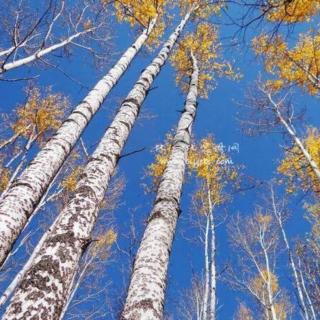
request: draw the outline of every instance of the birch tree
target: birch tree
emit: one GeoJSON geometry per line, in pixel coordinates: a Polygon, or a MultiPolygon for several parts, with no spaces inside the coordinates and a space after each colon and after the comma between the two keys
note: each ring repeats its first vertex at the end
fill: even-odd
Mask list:
{"type": "Polygon", "coordinates": [[[264,134],[268,132],[278,132],[283,133],[285,137],[288,137],[291,143],[288,149],[285,153],[287,160],[283,160],[278,169],[278,171],[288,178],[289,188],[293,186],[293,182],[297,176],[301,177],[300,186],[305,190],[309,190],[311,186],[315,191],[320,180],[320,166],[317,152],[315,148],[317,141],[317,131],[311,128],[307,128],[307,133],[305,138],[300,134],[296,125],[300,123],[303,118],[303,112],[298,111],[289,99],[290,92],[282,92],[275,93],[268,83],[258,83],[258,89],[250,93],[246,105],[250,111],[244,116],[242,121],[245,126],[245,133],[250,135],[259,134],[264,134]]]}
{"type": "MultiPolygon", "coordinates": [[[[12,245],[31,216],[41,197],[46,191],[50,183],[57,173],[93,116],[97,112],[109,93],[124,73],[151,33],[155,25],[157,17],[151,16],[148,24],[136,41],[125,52],[114,66],[95,86],[62,124],[52,138],[47,142],[25,170],[21,174],[7,191],[5,196],[0,201],[0,237],[1,241],[0,250],[0,264],[2,264],[12,245]]],[[[154,68],[155,68],[164,61],[161,58],[154,68]]]]}
{"type": "MultiPolygon", "coordinates": [[[[236,184],[238,176],[236,168],[230,165],[228,159],[221,146],[214,142],[213,137],[208,137],[201,140],[198,144],[194,143],[191,145],[187,162],[187,167],[194,176],[198,185],[192,197],[195,214],[197,215],[195,226],[198,237],[200,240],[203,252],[204,260],[203,266],[204,276],[200,275],[192,282],[192,288],[188,290],[189,299],[179,307],[179,314],[186,319],[208,320],[216,318],[216,304],[217,299],[216,288],[217,279],[216,252],[216,220],[215,213],[216,209],[230,199],[227,195],[224,189],[230,184],[236,184]]],[[[149,175],[152,177],[154,185],[159,185],[160,180],[163,173],[168,162],[168,156],[172,149],[173,136],[168,135],[165,144],[157,146],[158,151],[154,163],[149,166],[149,175]]],[[[194,224],[194,219],[191,218],[194,224]]]]}
{"type": "Polygon", "coordinates": [[[27,0],[16,1],[16,7],[11,2],[8,8],[4,3],[2,6],[2,12],[6,12],[6,16],[0,25],[4,35],[0,45],[9,47],[0,50],[0,74],[16,68],[36,62],[45,62],[44,60],[54,52],[59,51],[61,53],[71,52],[71,47],[87,51],[97,59],[104,60],[105,50],[105,46],[110,40],[110,31],[107,21],[110,14],[108,9],[99,2],[78,0],[73,3],[71,8],[65,0],[48,1],[48,3],[35,5],[27,0]],[[98,52],[97,47],[104,47],[104,51],[98,52]],[[72,8],[72,15],[69,13],[72,8]],[[14,6],[16,10],[11,10],[14,6]]]}
{"type": "Polygon", "coordinates": [[[204,257],[205,281],[203,303],[203,320],[216,319],[217,293],[217,283],[216,246],[216,223],[215,210],[229,199],[224,190],[229,183],[236,184],[236,180],[238,175],[236,169],[232,167],[228,164],[228,158],[215,142],[210,137],[202,140],[199,146],[194,146],[189,155],[189,167],[200,181],[200,185],[199,189],[196,193],[194,199],[198,204],[199,214],[205,216],[205,227],[203,243],[204,251],[204,257]]]}
{"type": "Polygon", "coordinates": [[[303,146],[303,149],[296,145],[290,147],[286,152],[278,167],[278,171],[282,176],[287,185],[287,192],[292,193],[298,192],[298,190],[302,190],[306,192],[312,190],[316,194],[320,193],[319,176],[314,169],[314,167],[318,168],[320,164],[319,153],[319,146],[320,136],[318,130],[314,128],[308,128],[307,135],[300,141],[303,146]],[[302,151],[303,150],[307,150],[306,151],[309,156],[308,159],[302,151]],[[312,163],[308,160],[312,158],[312,163]]]}
{"type": "Polygon", "coordinates": [[[67,111],[69,105],[68,100],[59,93],[52,93],[50,88],[43,90],[36,87],[26,90],[26,102],[18,106],[13,114],[5,121],[10,121],[4,133],[4,138],[1,146],[2,152],[2,163],[1,174],[3,178],[2,183],[3,185],[1,197],[3,197],[6,191],[11,185],[20,172],[24,167],[26,163],[29,150],[36,146],[40,147],[44,140],[48,139],[61,124],[62,119],[67,111]]]}
{"type": "Polygon", "coordinates": [[[167,161],[158,188],[155,201],[140,246],[136,255],[125,305],[120,319],[162,319],[168,263],[176,225],[180,212],[180,201],[183,182],[191,140],[191,130],[196,115],[198,91],[202,95],[207,95],[208,70],[216,69],[223,73],[223,67],[216,62],[217,54],[217,39],[216,30],[208,24],[200,24],[194,34],[188,34],[172,57],[172,61],[177,70],[177,82],[182,84],[182,89],[187,92],[187,96],[184,110],[180,119],[174,136],[170,153],[167,157],[167,161]],[[189,77],[189,85],[182,82],[189,77]]]}
{"type": "Polygon", "coordinates": [[[279,280],[276,274],[276,261],[279,249],[279,245],[278,228],[272,216],[267,212],[263,212],[262,208],[258,207],[253,215],[248,217],[242,217],[238,214],[233,220],[229,226],[229,235],[231,240],[231,244],[237,253],[238,263],[234,271],[229,270],[231,284],[237,289],[246,291],[258,304],[259,318],[263,319],[282,320],[289,318],[291,310],[285,294],[279,284],[279,280]]]}
{"type": "Polygon", "coordinates": [[[303,284],[306,283],[304,273],[300,273],[299,270],[294,251],[293,251],[290,243],[285,229],[284,224],[286,217],[286,206],[284,201],[278,201],[276,197],[273,185],[271,183],[270,188],[270,193],[271,211],[279,226],[284,244],[288,255],[289,264],[293,275],[293,284],[297,292],[297,296],[303,319],[307,320],[311,319],[316,320],[316,316],[315,309],[311,300],[310,295],[307,289],[303,284]]]}
{"type": "Polygon", "coordinates": [[[278,35],[271,41],[269,41],[268,36],[263,34],[253,40],[253,47],[257,55],[262,57],[266,71],[271,75],[271,79],[268,82],[269,87],[275,90],[291,87],[294,85],[300,87],[311,95],[319,95],[320,83],[319,72],[320,66],[319,62],[320,34],[317,32],[311,30],[306,33],[299,34],[299,39],[292,49],[290,48],[288,43],[285,41],[283,36],[278,35]]]}
{"type": "Polygon", "coordinates": [[[280,31],[281,27],[289,28],[297,24],[308,22],[313,18],[315,18],[319,12],[320,8],[319,3],[315,0],[265,0],[267,1],[257,0],[253,1],[249,0],[240,0],[234,3],[234,4],[243,10],[243,14],[235,18],[232,22],[241,28],[246,30],[249,26],[256,27],[261,27],[261,24],[265,29],[271,26],[270,35],[270,39],[280,31]]]}
{"type": "Polygon", "coordinates": [[[117,114],[86,165],[73,196],[61,212],[57,220],[50,229],[21,282],[6,311],[3,319],[13,319],[17,317],[31,318],[35,315],[44,316],[48,319],[59,319],[75,273],[81,255],[91,241],[90,235],[95,223],[100,206],[111,177],[114,171],[122,150],[133,126],[148,91],[154,79],[159,73],[182,30],[189,19],[193,9],[193,6],[163,46],[161,50],[150,65],[143,71],[139,79],[122,104],[117,114]],[[54,296],[54,303],[51,302],[54,296]]]}

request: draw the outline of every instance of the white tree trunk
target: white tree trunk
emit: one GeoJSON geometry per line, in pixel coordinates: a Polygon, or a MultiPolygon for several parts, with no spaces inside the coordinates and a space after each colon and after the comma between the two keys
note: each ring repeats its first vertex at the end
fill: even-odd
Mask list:
{"type": "Polygon", "coordinates": [[[210,275],[209,254],[209,243],[210,223],[210,219],[209,215],[207,215],[206,220],[206,226],[205,233],[204,246],[205,266],[205,277],[204,294],[202,303],[203,307],[203,319],[201,320],[208,320],[208,303],[209,297],[210,279],[210,275]]]}
{"type": "Polygon", "coordinates": [[[281,213],[278,210],[274,193],[273,187],[271,185],[271,196],[272,206],[273,212],[279,225],[282,235],[288,254],[289,263],[291,267],[293,273],[296,289],[297,289],[300,306],[302,310],[303,318],[306,320],[310,320],[309,316],[305,301],[303,292],[300,281],[299,280],[298,274],[295,262],[293,258],[291,248],[283,225],[281,213]]]}
{"type": "MultiPolygon", "coordinates": [[[[34,125],[33,132],[30,136],[26,144],[21,152],[22,153],[18,155],[20,156],[21,154],[22,156],[18,164],[13,172],[10,177],[8,184],[5,189],[2,193],[0,197],[0,201],[2,200],[4,196],[11,186],[13,182],[16,178],[22,169],[22,168],[26,161],[27,155],[30,149],[31,148],[38,137],[38,134],[36,134],[36,129],[34,125]]],[[[6,167],[9,167],[11,163],[11,161],[6,165],[6,167]]]]}
{"type": "Polygon", "coordinates": [[[211,195],[211,187],[209,182],[207,182],[208,194],[209,213],[210,231],[211,235],[210,258],[210,294],[209,307],[210,305],[209,314],[209,320],[214,320],[216,317],[216,265],[215,256],[216,252],[215,227],[214,217],[213,213],[214,208],[212,204],[211,195]]]}
{"type": "Polygon", "coordinates": [[[272,290],[272,286],[271,282],[272,280],[271,276],[272,274],[270,266],[269,257],[267,249],[265,246],[264,239],[264,231],[260,229],[260,235],[259,242],[260,240],[260,245],[263,251],[265,263],[265,267],[267,272],[267,276],[260,272],[260,274],[261,278],[265,281],[266,285],[267,295],[267,302],[265,305],[267,309],[266,311],[266,315],[269,316],[269,310],[271,313],[271,319],[274,320],[278,320],[278,319],[274,303],[274,294],[272,290]]]}
{"type": "Polygon", "coordinates": [[[305,284],[304,276],[301,267],[301,261],[299,257],[298,258],[299,271],[302,287],[308,302],[308,305],[311,311],[313,319],[316,320],[317,318],[314,306],[313,305],[312,301],[309,294],[305,284]]]}
{"type": "Polygon", "coordinates": [[[296,133],[292,125],[289,124],[282,115],[278,105],[273,99],[270,93],[267,94],[269,100],[271,103],[275,111],[278,118],[287,131],[289,135],[294,142],[300,150],[306,159],[311,168],[319,180],[320,180],[320,170],[318,166],[311,156],[307,149],[304,146],[302,142],[296,134],[296,133]]]}
{"type": "Polygon", "coordinates": [[[27,64],[33,62],[50,53],[54,51],[64,47],[69,44],[74,40],[77,38],[94,30],[94,28],[91,28],[74,34],[66,39],[62,41],[52,45],[46,48],[42,49],[27,57],[16,60],[15,61],[6,63],[0,66],[0,74],[27,64]]]}
{"type": "Polygon", "coordinates": [[[134,87],[122,104],[119,111],[94,152],[84,170],[82,177],[78,183],[74,195],[61,212],[58,219],[43,244],[26,273],[4,315],[3,320],[24,319],[32,319],[36,316],[49,320],[58,320],[70,292],[70,286],[78,265],[79,260],[85,249],[90,242],[90,235],[95,223],[100,206],[110,179],[115,170],[118,159],[138,115],[142,104],[154,79],[159,73],[190,15],[189,13],[176,29],[157,56],[141,75],[134,87]]]}
{"type": "Polygon", "coordinates": [[[131,47],[130,46],[111,70],[96,85],[63,123],[56,133],[47,143],[21,175],[13,184],[0,202],[0,266],[29,218],[38,204],[46,190],[64,162],[79,138],[81,134],[93,116],[98,110],[108,94],[124,73],[135,56],[147,39],[153,28],[156,22],[155,18],[150,24],[149,28],[143,31],[131,47]]]}
{"type": "Polygon", "coordinates": [[[163,319],[163,308],[166,284],[167,271],[169,260],[176,224],[180,211],[180,200],[187,158],[188,152],[191,142],[191,131],[196,112],[197,102],[198,66],[194,57],[193,60],[194,67],[189,91],[185,105],[185,110],[180,119],[174,139],[172,151],[158,189],[156,197],[141,244],[137,253],[134,265],[127,297],[121,317],[122,320],[158,320],[163,319]]]}

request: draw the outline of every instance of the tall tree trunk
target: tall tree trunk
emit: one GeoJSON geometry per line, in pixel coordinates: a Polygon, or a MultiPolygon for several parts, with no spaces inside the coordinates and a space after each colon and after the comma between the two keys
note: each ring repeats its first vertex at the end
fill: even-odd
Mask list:
{"type": "Polygon", "coordinates": [[[272,290],[272,285],[271,281],[272,281],[271,275],[272,275],[269,258],[268,252],[264,242],[264,231],[260,230],[259,240],[262,251],[263,251],[265,266],[267,274],[265,276],[260,270],[260,275],[266,285],[266,288],[267,300],[265,304],[266,310],[266,314],[269,318],[270,315],[272,320],[279,320],[276,311],[274,300],[274,294],[272,290]]]}
{"type": "Polygon", "coordinates": [[[36,315],[47,320],[58,320],[68,296],[73,277],[77,269],[79,259],[90,242],[90,235],[95,223],[100,206],[110,179],[113,174],[122,150],[138,115],[142,104],[153,81],[166,61],[177,39],[190,16],[191,12],[189,12],[165,44],[157,56],[141,75],[139,79],[122,104],[117,114],[89,161],[84,170],[82,179],[78,183],[74,195],[62,211],[57,221],[50,232],[25,275],[4,315],[3,320],[24,319],[32,319],[36,315]]]}
{"type": "Polygon", "coordinates": [[[209,307],[210,305],[209,312],[209,318],[210,320],[214,320],[216,317],[216,260],[216,256],[215,258],[216,251],[215,228],[214,214],[214,209],[211,198],[211,187],[209,182],[207,180],[208,196],[209,211],[208,216],[209,214],[210,230],[211,235],[210,240],[211,240],[210,253],[210,294],[209,307]]]}
{"type": "Polygon", "coordinates": [[[289,263],[294,277],[295,285],[297,290],[300,308],[302,309],[303,318],[306,320],[310,319],[308,310],[306,306],[305,299],[303,292],[303,291],[299,278],[297,269],[296,264],[293,257],[292,252],[289,241],[287,237],[287,235],[283,225],[282,216],[281,212],[279,212],[277,206],[273,188],[272,186],[270,187],[271,195],[272,209],[280,228],[282,235],[283,240],[285,244],[288,255],[289,263]]]}
{"type": "Polygon", "coordinates": [[[150,22],[149,28],[144,30],[131,47],[130,46],[111,70],[96,85],[63,123],[54,136],[50,139],[17,180],[12,185],[0,201],[0,267],[15,241],[24,227],[43,195],[68,156],[82,133],[109,93],[127,69],[129,65],[147,39],[153,28],[156,22],[156,18],[150,22]]]}
{"type": "Polygon", "coordinates": [[[79,32],[76,33],[64,40],[50,46],[39,50],[33,54],[27,57],[16,60],[15,61],[6,63],[0,66],[0,74],[19,67],[30,63],[40,59],[42,57],[54,51],[64,47],[71,43],[72,43],[72,41],[83,35],[88,33],[94,30],[96,28],[89,28],[89,29],[79,32]]]}
{"type": "Polygon", "coordinates": [[[208,302],[209,298],[210,278],[210,273],[209,252],[209,248],[210,228],[210,220],[209,215],[207,215],[206,220],[206,227],[205,231],[204,248],[205,268],[205,276],[204,293],[202,305],[203,305],[203,319],[201,320],[208,320],[208,302]]]}
{"type": "Polygon", "coordinates": [[[192,54],[193,60],[193,71],[189,91],[185,105],[185,110],[180,119],[175,137],[171,154],[160,184],[157,193],[153,208],[139,249],[136,256],[125,306],[121,316],[121,320],[158,320],[163,319],[163,308],[165,292],[167,271],[169,260],[176,224],[180,211],[180,200],[188,152],[191,142],[191,131],[196,112],[197,102],[198,69],[196,60],[192,54]]]}
{"type": "Polygon", "coordinates": [[[298,258],[298,262],[300,278],[303,290],[308,302],[308,305],[311,311],[313,319],[317,319],[317,318],[314,306],[313,307],[313,303],[310,297],[309,293],[305,284],[304,276],[302,270],[301,265],[301,261],[299,256],[298,258]]]}

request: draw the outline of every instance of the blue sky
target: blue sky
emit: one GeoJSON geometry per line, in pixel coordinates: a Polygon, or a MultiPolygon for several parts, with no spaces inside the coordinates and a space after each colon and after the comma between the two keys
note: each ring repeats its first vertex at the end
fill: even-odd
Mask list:
{"type": "MultiPolygon", "coordinates": [[[[193,131],[195,138],[199,140],[210,134],[214,136],[217,142],[227,146],[236,143],[240,146],[239,153],[230,153],[231,158],[236,165],[244,165],[243,173],[258,180],[267,181],[275,176],[277,165],[282,154],[280,146],[283,142],[281,135],[276,134],[254,137],[243,136],[237,117],[244,111],[237,104],[244,101],[245,92],[254,83],[263,66],[243,44],[237,47],[229,47],[227,42],[224,56],[231,60],[244,76],[238,81],[217,79],[217,88],[211,92],[208,99],[200,99],[198,113],[193,131]]],[[[166,134],[177,125],[180,113],[176,111],[182,109],[185,97],[175,83],[175,71],[168,62],[154,82],[155,89],[151,91],[144,103],[140,119],[137,122],[126,146],[124,153],[145,147],[144,151],[123,159],[119,162],[119,172],[125,176],[127,184],[122,199],[122,205],[114,214],[116,227],[119,233],[119,245],[125,248],[127,241],[123,236],[127,231],[130,211],[135,210],[137,229],[141,237],[144,227],[144,223],[152,206],[153,195],[146,195],[143,188],[145,169],[153,160],[154,155],[152,151],[155,145],[163,142],[166,134]]],[[[188,227],[187,217],[191,213],[190,194],[194,188],[189,183],[184,189],[181,206],[182,215],[178,225],[170,263],[166,307],[166,311],[177,319],[176,308],[180,292],[189,287],[192,271],[200,272],[203,265],[201,248],[190,243],[183,238],[182,231],[188,227]]],[[[109,96],[86,130],[83,136],[91,152],[109,124],[120,102],[127,94],[139,76],[142,69],[148,66],[155,52],[142,51],[134,61],[129,69],[109,96]]],[[[135,38],[135,33],[125,24],[113,23],[112,30],[113,38],[110,45],[111,51],[110,64],[98,71],[94,69],[87,56],[81,51],[75,49],[75,54],[66,60],[56,59],[63,70],[83,83],[88,88],[92,87],[103,74],[135,38]]],[[[51,85],[53,90],[61,92],[68,96],[73,106],[85,96],[88,89],[82,88],[56,70],[39,68],[35,69],[27,67],[8,73],[8,78],[22,75],[39,75],[37,83],[41,86],[51,85]]],[[[232,319],[240,297],[245,297],[241,293],[232,291],[226,284],[218,282],[218,319],[232,319]]],[[[0,112],[7,112],[23,101],[23,88],[26,83],[22,81],[13,83],[1,81],[0,86],[0,112]]],[[[113,304],[123,288],[123,284],[120,265],[127,265],[127,260],[115,251],[113,259],[107,267],[103,281],[111,281],[109,293],[113,304]]],[[[242,194],[236,194],[232,202],[225,208],[229,218],[238,211],[245,215],[251,213],[254,206],[259,200],[258,190],[254,189],[242,194]]],[[[234,255],[228,243],[225,223],[217,229],[217,259],[218,269],[222,269],[224,264],[234,255]]],[[[294,237],[305,232],[309,226],[303,219],[300,199],[294,199],[291,205],[295,213],[289,224],[290,234],[294,237]]],[[[317,111],[317,100],[309,97],[298,91],[295,102],[299,105],[308,105],[307,123],[319,124],[320,117],[317,111]]],[[[232,36],[235,30],[231,27],[221,26],[221,38],[232,36]]],[[[291,319],[299,319],[297,311],[291,319]]],[[[165,33],[169,35],[173,27],[165,33]]],[[[284,284],[288,280],[284,277],[284,284]]],[[[238,14],[235,10],[232,15],[238,14]]],[[[250,31],[247,38],[250,40],[250,31]]]]}

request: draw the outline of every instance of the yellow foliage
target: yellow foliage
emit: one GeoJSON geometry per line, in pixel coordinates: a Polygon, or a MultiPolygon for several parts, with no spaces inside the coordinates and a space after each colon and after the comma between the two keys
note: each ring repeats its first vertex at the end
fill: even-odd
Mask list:
{"type": "Polygon", "coordinates": [[[311,17],[319,13],[320,7],[320,0],[290,0],[292,1],[284,0],[269,0],[268,3],[272,9],[268,12],[267,17],[270,21],[278,22],[282,22],[293,23],[298,22],[309,21],[311,17]]]}
{"type": "Polygon", "coordinates": [[[4,191],[6,188],[10,180],[10,170],[7,168],[0,168],[0,193],[4,191]]]}
{"type": "MultiPolygon", "coordinates": [[[[270,284],[270,290],[273,297],[276,297],[279,291],[279,285],[277,276],[271,272],[266,269],[262,269],[260,274],[259,274],[250,281],[250,287],[254,293],[258,296],[260,300],[264,302],[265,305],[268,305],[268,287],[270,284]]],[[[282,320],[286,320],[287,316],[287,304],[284,299],[280,299],[273,304],[277,318],[277,319],[282,320]]],[[[264,319],[270,319],[271,314],[271,310],[265,307],[264,314],[265,312],[264,319]]]]}
{"type": "Polygon", "coordinates": [[[83,171],[83,168],[79,166],[75,167],[69,176],[62,180],[61,185],[66,191],[73,192],[75,191],[79,177],[83,171]]]}
{"type": "Polygon", "coordinates": [[[92,255],[95,256],[99,255],[101,259],[106,260],[109,256],[109,252],[112,245],[116,242],[117,238],[117,232],[112,229],[108,229],[105,233],[100,235],[97,240],[92,247],[91,252],[92,255]]]}
{"type": "MultiPolygon", "coordinates": [[[[231,181],[236,181],[238,177],[237,171],[227,165],[227,158],[218,145],[214,143],[212,137],[209,137],[200,141],[199,145],[192,145],[189,151],[188,162],[187,164],[190,171],[194,173],[203,183],[204,187],[197,191],[196,196],[197,199],[201,199],[202,205],[199,212],[206,215],[208,211],[208,201],[207,196],[208,194],[207,183],[210,187],[211,202],[217,205],[222,204],[226,199],[223,194],[223,188],[231,181]]],[[[148,174],[152,177],[154,186],[157,186],[161,179],[171,153],[173,136],[167,134],[166,141],[163,145],[158,146],[158,151],[156,155],[154,163],[148,167],[148,174]]]]}
{"type": "Polygon", "coordinates": [[[219,55],[218,53],[220,46],[218,39],[217,29],[213,26],[207,23],[203,23],[198,25],[196,32],[186,34],[179,47],[174,52],[170,59],[177,72],[176,81],[181,87],[184,92],[188,92],[189,86],[189,81],[186,80],[192,76],[193,66],[191,56],[191,52],[196,57],[199,69],[199,74],[198,89],[200,96],[207,98],[209,89],[212,89],[212,81],[214,80],[214,76],[228,76],[235,79],[237,76],[233,71],[231,65],[227,62],[224,61],[218,62],[219,55]]]}
{"type": "Polygon", "coordinates": [[[306,89],[312,95],[319,93],[320,85],[318,80],[320,67],[320,34],[319,32],[312,36],[310,32],[309,33],[300,35],[298,43],[294,48],[290,49],[281,36],[276,36],[271,42],[266,35],[259,36],[253,40],[253,46],[257,54],[264,56],[265,70],[276,78],[268,82],[269,86],[275,90],[294,84],[306,89]]]}
{"type": "Polygon", "coordinates": [[[194,19],[195,18],[202,19],[207,19],[213,14],[218,14],[221,10],[224,4],[223,1],[201,0],[180,0],[179,3],[181,14],[184,15],[189,11],[192,6],[194,6],[195,10],[193,14],[194,19]]]}
{"type": "Polygon", "coordinates": [[[38,88],[34,88],[30,90],[27,102],[16,109],[17,121],[11,126],[15,133],[19,133],[23,136],[27,138],[34,133],[38,135],[38,140],[42,140],[44,135],[50,131],[58,129],[61,124],[61,120],[68,105],[68,100],[59,94],[52,94],[49,89],[47,96],[43,98],[38,88]]]}
{"type": "Polygon", "coordinates": [[[271,215],[258,213],[256,217],[257,220],[259,224],[265,228],[266,229],[267,229],[269,225],[270,225],[272,221],[272,217],[271,215]]]}
{"type": "Polygon", "coordinates": [[[83,23],[83,26],[84,30],[88,30],[93,27],[93,24],[91,20],[89,19],[83,23]]]}
{"type": "Polygon", "coordinates": [[[253,318],[251,310],[242,303],[240,305],[235,319],[238,320],[252,320],[255,318],[253,318]]]}
{"type": "Polygon", "coordinates": [[[260,297],[262,297],[266,296],[265,291],[266,293],[268,283],[270,282],[270,288],[273,295],[275,295],[279,289],[279,286],[277,276],[275,275],[271,272],[269,272],[265,269],[264,268],[261,272],[261,276],[260,274],[251,280],[250,285],[250,286],[255,293],[260,297]]]}
{"type": "Polygon", "coordinates": [[[114,6],[116,10],[116,17],[118,21],[125,21],[129,22],[131,26],[139,25],[145,27],[147,27],[150,21],[158,15],[158,20],[156,25],[151,34],[147,42],[147,46],[150,48],[155,45],[159,45],[159,39],[162,35],[164,31],[165,27],[163,19],[164,9],[167,0],[123,0],[119,1],[115,1],[114,6]]]}
{"type": "Polygon", "coordinates": [[[167,165],[171,152],[172,148],[173,138],[172,134],[167,134],[165,141],[165,143],[157,146],[157,153],[155,157],[154,163],[150,164],[148,168],[148,174],[153,180],[153,184],[154,186],[158,186],[160,182],[162,176],[167,165]]]}
{"type": "MultiPolygon", "coordinates": [[[[320,192],[320,182],[316,175],[312,169],[304,156],[301,151],[296,145],[291,148],[285,154],[285,158],[281,162],[278,168],[278,172],[285,176],[287,179],[288,185],[287,192],[292,193],[296,190],[301,189],[305,191],[312,189],[316,193],[320,192]]],[[[318,130],[314,128],[309,128],[307,134],[306,138],[304,140],[304,145],[306,149],[309,153],[311,157],[320,168],[320,134],[318,130]]]]}
{"type": "Polygon", "coordinates": [[[311,232],[312,236],[311,238],[320,243],[320,202],[318,202],[312,205],[307,205],[305,206],[308,211],[308,215],[307,217],[310,222],[311,222],[312,226],[311,232]]]}

